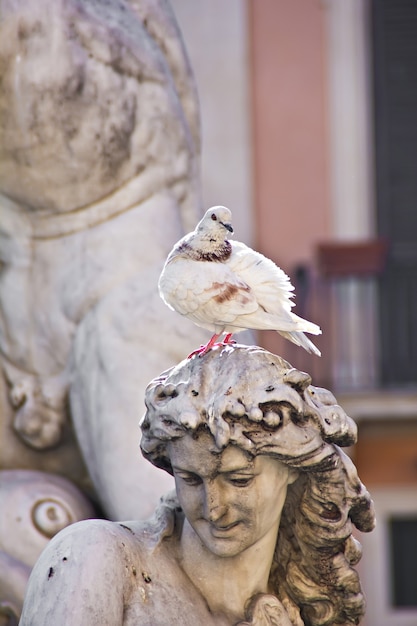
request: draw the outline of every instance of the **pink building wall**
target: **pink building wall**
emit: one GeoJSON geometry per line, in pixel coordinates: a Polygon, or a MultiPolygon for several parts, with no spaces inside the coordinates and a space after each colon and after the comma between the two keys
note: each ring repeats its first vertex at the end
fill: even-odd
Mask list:
{"type": "Polygon", "coordinates": [[[256,247],[272,258],[288,272],[299,262],[313,262],[315,243],[330,237],[330,198],[328,164],[328,145],[326,81],[325,14],[320,0],[262,0],[248,3],[251,48],[253,153],[254,171],[254,198],[256,226],[256,247]]]}

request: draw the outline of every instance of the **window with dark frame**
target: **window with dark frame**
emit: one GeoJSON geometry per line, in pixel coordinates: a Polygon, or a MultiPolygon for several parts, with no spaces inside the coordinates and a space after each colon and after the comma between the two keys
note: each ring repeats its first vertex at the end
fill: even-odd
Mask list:
{"type": "Polygon", "coordinates": [[[380,369],[381,385],[386,386],[416,385],[417,377],[417,327],[415,323],[417,316],[417,189],[416,163],[417,159],[417,2],[413,0],[371,0],[372,13],[372,48],[374,91],[376,194],[376,216],[378,236],[387,240],[389,245],[389,253],[386,268],[379,280],[380,369]]]}
{"type": "Polygon", "coordinates": [[[412,516],[394,516],[389,519],[388,524],[388,531],[390,547],[390,566],[389,570],[391,575],[391,605],[395,608],[417,608],[417,515],[412,516]]]}

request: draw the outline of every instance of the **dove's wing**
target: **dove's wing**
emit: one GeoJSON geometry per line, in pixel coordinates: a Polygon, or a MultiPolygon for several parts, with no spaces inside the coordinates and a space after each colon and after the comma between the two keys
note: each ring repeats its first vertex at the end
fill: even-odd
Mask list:
{"type": "Polygon", "coordinates": [[[192,319],[197,323],[223,325],[233,322],[237,316],[249,314],[257,310],[258,305],[250,287],[233,272],[230,267],[223,263],[203,261],[194,261],[180,256],[171,260],[165,267],[160,279],[160,293],[166,303],[178,312],[192,319]]]}
{"type": "Polygon", "coordinates": [[[233,272],[238,275],[240,279],[250,285],[252,292],[260,307],[266,312],[278,314],[281,312],[284,318],[288,317],[294,304],[292,300],[294,288],[287,274],[271,260],[240,242],[232,241],[232,248],[233,252],[228,264],[233,272]]]}
{"type": "MultiPolygon", "coordinates": [[[[233,250],[230,260],[230,266],[239,277],[250,285],[253,295],[260,306],[256,312],[238,320],[242,328],[265,329],[271,329],[286,333],[287,338],[301,346],[299,339],[295,340],[288,336],[295,332],[309,332],[320,335],[321,331],[318,326],[292,313],[291,309],[294,305],[292,300],[294,288],[285,272],[278,267],[271,260],[256,252],[239,242],[233,242],[233,250]]],[[[307,347],[304,342],[303,347],[307,347]]]]}

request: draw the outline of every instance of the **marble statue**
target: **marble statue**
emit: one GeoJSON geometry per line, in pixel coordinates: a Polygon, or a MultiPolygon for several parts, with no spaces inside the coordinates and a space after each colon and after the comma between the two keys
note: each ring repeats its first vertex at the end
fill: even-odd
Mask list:
{"type": "Polygon", "coordinates": [[[358,624],[364,612],[364,600],[355,566],[361,557],[361,546],[351,533],[354,525],[361,531],[371,531],[374,524],[373,504],[349,457],[340,449],[356,441],[356,427],[329,391],[312,386],[310,375],[295,369],[283,359],[257,347],[230,345],[216,347],[204,355],[193,357],[164,372],[147,386],[145,398],[147,410],[142,423],[141,452],[152,464],[174,476],[177,491],[163,498],[153,517],[147,521],[112,522],[105,520],[85,520],[65,528],[49,542],[32,572],[22,613],[21,626],[43,626],[49,624],[88,626],[148,625],[215,626],[327,626],[337,624],[358,624]]]}
{"type": "Polygon", "coordinates": [[[62,474],[95,498],[108,518],[147,517],[162,493],[173,484],[136,456],[136,412],[149,379],[181,358],[206,337],[165,308],[158,297],[157,282],[163,262],[174,241],[195,222],[200,206],[198,167],[200,147],[198,105],[193,78],[175,19],[166,0],[0,0],[0,368],[0,469],[32,469],[62,474]]]}

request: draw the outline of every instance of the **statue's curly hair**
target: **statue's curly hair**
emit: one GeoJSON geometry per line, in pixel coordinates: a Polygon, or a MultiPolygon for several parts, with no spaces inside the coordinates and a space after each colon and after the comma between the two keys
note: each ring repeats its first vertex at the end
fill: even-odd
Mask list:
{"type": "Polygon", "coordinates": [[[361,531],[373,530],[375,519],[370,495],[359,479],[354,465],[340,447],[352,445],[356,440],[356,425],[346,414],[329,391],[312,386],[310,376],[291,367],[288,362],[260,348],[235,345],[210,351],[206,355],[187,360],[162,374],[148,385],[145,397],[147,411],[142,422],[141,452],[155,465],[173,474],[167,447],[171,440],[203,430],[210,431],[220,451],[229,444],[235,444],[252,456],[261,454],[274,457],[299,472],[299,478],[289,486],[280,526],[270,577],[271,588],[284,606],[294,626],[328,626],[338,624],[358,624],[365,606],[358,576],[353,566],[359,561],[361,554],[360,544],[352,537],[352,523],[361,531]]]}

